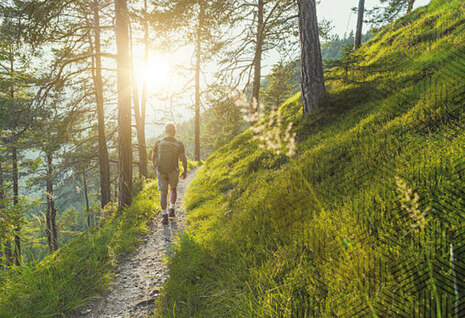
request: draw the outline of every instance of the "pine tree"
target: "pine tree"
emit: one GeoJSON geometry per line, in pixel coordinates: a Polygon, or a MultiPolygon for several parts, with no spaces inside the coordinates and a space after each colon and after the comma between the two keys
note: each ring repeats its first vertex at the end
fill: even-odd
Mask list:
{"type": "Polygon", "coordinates": [[[251,95],[252,101],[260,101],[260,95],[262,75],[262,57],[272,50],[285,48],[287,50],[297,43],[295,36],[298,22],[296,11],[295,2],[290,0],[278,1],[280,0],[255,0],[253,1],[237,1],[233,11],[235,15],[235,27],[242,30],[238,38],[233,41],[234,45],[224,53],[224,58],[222,61],[222,67],[223,77],[227,76],[230,71],[234,72],[235,83],[228,83],[233,87],[237,87],[245,80],[246,89],[251,84],[251,95]]]}
{"type": "Polygon", "coordinates": [[[324,79],[320,42],[315,0],[298,0],[299,12],[300,39],[301,47],[301,80],[303,107],[304,116],[310,114],[311,110],[323,106],[324,99],[326,94],[324,79]]]}
{"type": "Polygon", "coordinates": [[[194,150],[194,159],[198,161],[201,159],[200,146],[200,119],[201,97],[201,82],[202,64],[207,60],[213,58],[224,45],[224,41],[222,28],[230,25],[232,17],[231,12],[235,2],[231,0],[213,0],[215,1],[203,0],[192,1],[186,0],[173,0],[166,4],[168,8],[161,16],[161,20],[166,30],[177,33],[177,37],[181,37],[183,44],[191,43],[195,48],[195,60],[193,68],[194,72],[194,109],[195,115],[194,119],[195,123],[194,134],[195,143],[194,150]]]}
{"type": "Polygon", "coordinates": [[[131,95],[130,72],[129,49],[129,20],[127,4],[127,0],[114,0],[115,10],[115,26],[117,55],[116,59],[117,63],[118,108],[118,122],[119,136],[118,140],[119,162],[119,207],[121,208],[130,205],[132,198],[132,166],[131,113],[131,95]]]}
{"type": "Polygon", "coordinates": [[[415,5],[415,0],[380,0],[380,3],[382,6],[375,7],[367,12],[370,17],[369,22],[376,24],[380,26],[390,23],[400,16],[404,14],[409,14],[413,9],[414,3],[415,5]]]}
{"type": "Polygon", "coordinates": [[[298,83],[295,80],[295,76],[297,72],[296,64],[295,62],[285,63],[284,61],[280,61],[274,65],[271,74],[265,77],[269,84],[264,88],[262,98],[265,106],[267,110],[278,107],[288,98],[294,94],[297,90],[298,83]]]}
{"type": "Polygon", "coordinates": [[[365,8],[365,0],[359,0],[358,11],[357,27],[356,28],[355,40],[354,47],[356,51],[361,46],[362,40],[364,16],[365,8]]]}
{"type": "Polygon", "coordinates": [[[100,13],[100,5],[99,0],[93,0],[92,6],[93,14],[93,21],[94,37],[92,53],[96,53],[92,60],[92,74],[94,85],[96,105],[97,114],[98,136],[98,150],[100,181],[100,189],[101,206],[103,207],[110,202],[110,175],[109,158],[105,130],[104,94],[103,89],[102,70],[101,47],[100,13]]]}

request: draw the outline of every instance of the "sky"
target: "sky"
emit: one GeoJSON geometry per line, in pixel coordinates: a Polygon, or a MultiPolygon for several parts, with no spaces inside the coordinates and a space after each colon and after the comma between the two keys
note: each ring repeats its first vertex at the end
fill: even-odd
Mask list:
{"type": "MultiPolygon", "coordinates": [[[[325,18],[333,22],[334,28],[333,32],[342,36],[346,32],[348,33],[355,28],[356,20],[356,15],[350,9],[358,6],[358,0],[322,0],[320,5],[317,8],[317,13],[320,18],[325,18]]],[[[379,5],[379,0],[366,0],[365,5],[368,10],[374,7],[379,5]]],[[[430,0],[416,0],[414,8],[426,5],[430,3],[430,0]]]]}

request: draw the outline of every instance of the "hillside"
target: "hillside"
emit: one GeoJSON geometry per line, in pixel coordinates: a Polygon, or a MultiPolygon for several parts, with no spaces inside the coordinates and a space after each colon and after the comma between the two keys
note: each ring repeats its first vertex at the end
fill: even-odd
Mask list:
{"type": "Polygon", "coordinates": [[[115,204],[109,204],[100,214],[101,220],[97,226],[81,234],[78,238],[63,246],[59,251],[47,256],[42,260],[29,263],[3,274],[0,284],[0,317],[62,317],[81,307],[108,288],[115,276],[115,270],[122,257],[134,249],[143,234],[147,233],[149,226],[149,221],[153,217],[158,206],[153,199],[159,196],[155,182],[146,183],[144,190],[137,195],[132,206],[125,210],[118,212],[115,204]]]}
{"type": "Polygon", "coordinates": [[[464,131],[465,7],[462,1],[433,1],[431,5],[417,10],[384,29],[352,56],[346,65],[336,67],[327,72],[329,96],[326,108],[317,110],[308,118],[301,117],[300,95],[293,96],[279,108],[284,126],[293,121],[298,143],[296,155],[290,158],[262,148],[250,129],[211,155],[192,182],[186,195],[188,230],[177,241],[170,265],[170,277],[159,303],[162,317],[285,317],[424,316],[447,317],[462,310],[463,287],[459,279],[465,277],[463,219],[465,215],[463,198],[465,145],[464,131]]]}

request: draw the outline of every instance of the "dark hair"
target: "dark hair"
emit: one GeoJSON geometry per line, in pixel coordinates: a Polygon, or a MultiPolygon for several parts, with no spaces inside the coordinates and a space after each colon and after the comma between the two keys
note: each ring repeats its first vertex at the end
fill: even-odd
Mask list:
{"type": "Polygon", "coordinates": [[[165,125],[165,133],[169,135],[174,136],[176,133],[176,129],[174,124],[173,123],[169,123],[165,125]]]}

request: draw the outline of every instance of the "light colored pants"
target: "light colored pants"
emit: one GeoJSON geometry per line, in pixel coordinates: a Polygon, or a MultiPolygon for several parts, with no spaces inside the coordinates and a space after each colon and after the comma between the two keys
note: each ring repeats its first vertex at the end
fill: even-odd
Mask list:
{"type": "Polygon", "coordinates": [[[158,190],[162,191],[166,191],[168,190],[168,186],[169,184],[170,188],[175,189],[178,185],[180,169],[176,168],[173,172],[166,174],[160,174],[157,170],[158,186],[158,190]]]}

